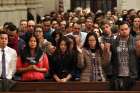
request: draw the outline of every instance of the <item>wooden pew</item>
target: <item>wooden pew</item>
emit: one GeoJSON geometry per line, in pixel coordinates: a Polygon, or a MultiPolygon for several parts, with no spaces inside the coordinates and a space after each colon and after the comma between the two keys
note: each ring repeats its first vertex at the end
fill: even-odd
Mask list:
{"type": "Polygon", "coordinates": [[[90,91],[94,91],[92,90],[97,91],[102,91],[109,90],[108,87],[108,82],[92,82],[88,83],[84,82],[85,83],[81,82],[83,83],[79,82],[72,82],[64,83],[48,82],[17,82],[16,86],[11,90],[14,91],[88,91],[86,90],[90,91]]]}
{"type": "MultiPolygon", "coordinates": [[[[83,92],[86,91],[86,92],[89,91],[109,91],[108,83],[110,82],[72,82],[64,83],[48,82],[17,82],[15,86],[13,87],[11,91],[14,92],[24,92],[28,91],[29,92],[34,91],[38,92],[36,91],[51,91],[49,92],[54,91],[58,91],[56,92],[61,91],[61,92],[63,91],[65,93],[64,91],[77,91],[77,92],[76,93],[82,93],[80,92],[78,92],[79,91],[83,91],[83,92]]],[[[139,91],[140,93],[140,81],[137,81],[136,86],[131,90],[134,91],[139,91]]],[[[73,93],[75,92],[70,92],[73,93]]]]}
{"type": "Polygon", "coordinates": [[[42,92],[38,91],[40,92],[3,92],[6,93],[140,93],[140,91],[48,91],[42,92]]]}

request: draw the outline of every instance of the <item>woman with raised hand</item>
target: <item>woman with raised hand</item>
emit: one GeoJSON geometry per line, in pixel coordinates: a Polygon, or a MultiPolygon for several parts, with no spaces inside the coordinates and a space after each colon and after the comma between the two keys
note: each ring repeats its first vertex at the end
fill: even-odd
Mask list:
{"type": "Polygon", "coordinates": [[[78,63],[78,65],[81,69],[81,77],[80,77],[82,82],[98,81],[103,81],[107,80],[105,78],[103,67],[103,63],[104,65],[102,54],[102,50],[99,44],[98,38],[95,32],[92,32],[88,33],[88,34],[85,41],[84,46],[83,46],[85,51],[83,53],[83,61],[80,62],[82,63],[78,63]]]}
{"type": "Polygon", "coordinates": [[[39,42],[39,45],[42,50],[47,53],[49,52],[49,46],[52,45],[51,42],[47,41],[48,40],[44,38],[43,27],[41,24],[37,24],[35,27],[35,32],[34,33],[37,38],[39,42]]]}

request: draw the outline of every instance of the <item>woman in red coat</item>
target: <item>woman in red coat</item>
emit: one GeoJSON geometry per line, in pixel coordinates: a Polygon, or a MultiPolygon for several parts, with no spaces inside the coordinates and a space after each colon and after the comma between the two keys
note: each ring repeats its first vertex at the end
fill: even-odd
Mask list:
{"type": "Polygon", "coordinates": [[[45,76],[44,78],[45,73],[47,73],[49,68],[49,64],[47,55],[44,53],[43,52],[40,48],[36,37],[34,35],[30,35],[27,41],[27,44],[23,51],[22,55],[18,58],[17,65],[17,72],[21,73],[21,80],[24,81],[40,81],[45,80],[45,76]]]}

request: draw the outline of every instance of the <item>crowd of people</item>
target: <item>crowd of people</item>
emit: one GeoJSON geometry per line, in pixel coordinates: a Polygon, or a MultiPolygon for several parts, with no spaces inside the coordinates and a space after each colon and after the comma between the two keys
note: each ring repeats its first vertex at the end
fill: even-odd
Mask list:
{"type": "Polygon", "coordinates": [[[21,19],[19,23],[19,27],[17,27],[11,22],[5,22],[3,26],[0,30],[0,51],[0,56],[5,55],[6,66],[5,67],[6,71],[2,69],[4,69],[3,61],[3,57],[0,58],[0,70],[1,78],[12,79],[22,81],[43,81],[66,82],[73,81],[86,82],[99,81],[101,82],[110,81],[110,85],[109,85],[112,90],[126,90],[130,89],[135,83],[135,81],[140,79],[140,9],[138,12],[134,9],[124,10],[120,13],[116,10],[104,12],[98,11],[95,13],[89,12],[83,9],[77,9],[77,10],[64,13],[53,12],[41,18],[41,20],[37,23],[33,20],[21,19]]]}

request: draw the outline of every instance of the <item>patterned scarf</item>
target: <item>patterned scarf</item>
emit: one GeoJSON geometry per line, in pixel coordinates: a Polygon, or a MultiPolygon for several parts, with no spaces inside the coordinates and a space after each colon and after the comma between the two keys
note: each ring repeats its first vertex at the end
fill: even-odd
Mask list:
{"type": "Polygon", "coordinates": [[[105,76],[104,78],[103,71],[101,61],[101,56],[99,52],[100,51],[96,51],[93,50],[89,51],[89,52],[91,59],[92,64],[91,62],[92,66],[91,69],[92,67],[92,74],[91,79],[94,81],[105,81],[105,76]]]}
{"type": "Polygon", "coordinates": [[[119,76],[129,76],[129,71],[128,60],[129,56],[128,51],[127,41],[120,40],[119,42],[119,46],[117,48],[118,55],[119,63],[120,67],[119,65],[119,76]]]}

